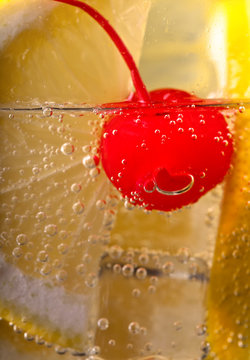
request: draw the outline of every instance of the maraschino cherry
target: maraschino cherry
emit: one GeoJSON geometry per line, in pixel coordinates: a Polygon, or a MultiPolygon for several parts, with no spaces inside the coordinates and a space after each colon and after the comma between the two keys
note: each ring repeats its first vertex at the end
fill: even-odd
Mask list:
{"type": "Polygon", "coordinates": [[[119,115],[109,103],[104,106],[110,114],[109,119],[105,124],[100,144],[100,154],[104,170],[113,184],[131,204],[138,205],[148,210],[171,211],[195,202],[203,195],[222,181],[229,169],[233,150],[232,137],[220,107],[210,107],[206,105],[206,101],[184,91],[173,89],[162,89],[148,92],[142,80],[132,57],[120,37],[104,17],[90,6],[77,0],[54,0],[81,8],[96,20],[103,27],[115,44],[129,67],[136,92],[130,95],[127,101],[119,104],[120,110],[119,115]]]}

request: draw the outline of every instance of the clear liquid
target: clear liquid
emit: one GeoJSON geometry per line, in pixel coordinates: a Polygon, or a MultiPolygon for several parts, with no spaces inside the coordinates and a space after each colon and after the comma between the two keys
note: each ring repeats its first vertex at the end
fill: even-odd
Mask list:
{"type": "MultiPolygon", "coordinates": [[[[2,275],[1,288],[1,316],[27,333],[37,341],[35,335],[44,336],[45,341],[54,343],[56,351],[81,356],[91,355],[101,359],[174,359],[183,360],[200,358],[207,351],[206,340],[206,294],[219,218],[222,193],[221,185],[189,208],[171,214],[149,213],[137,209],[129,210],[104,175],[100,164],[96,165],[91,159],[96,155],[100,125],[106,118],[100,115],[98,109],[74,107],[75,108],[47,107],[29,109],[1,109],[1,256],[2,275]],[[27,322],[37,326],[27,328],[27,322]],[[59,331],[61,336],[52,338],[59,331]],[[26,285],[26,293],[21,291],[26,285]]],[[[249,103],[238,102],[233,104],[227,103],[231,112],[241,112],[248,108],[249,103]]]]}

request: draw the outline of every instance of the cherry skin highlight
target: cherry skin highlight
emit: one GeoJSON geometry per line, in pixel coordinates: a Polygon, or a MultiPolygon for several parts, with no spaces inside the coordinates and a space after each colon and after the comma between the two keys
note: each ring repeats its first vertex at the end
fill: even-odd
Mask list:
{"type": "MultiPolygon", "coordinates": [[[[106,32],[113,41],[130,70],[136,93],[131,94],[126,102],[115,104],[121,108],[120,114],[116,114],[114,110],[109,110],[109,119],[104,126],[99,149],[103,167],[108,177],[113,184],[130,203],[151,210],[171,211],[196,202],[203,195],[222,181],[229,169],[233,150],[232,136],[229,131],[221,107],[208,107],[206,101],[184,91],[175,89],[161,89],[148,92],[131,55],[120,37],[104,17],[90,6],[81,1],[75,0],[53,0],[80,8],[91,16],[106,32]]],[[[104,104],[103,108],[112,108],[113,104],[104,104]]]]}

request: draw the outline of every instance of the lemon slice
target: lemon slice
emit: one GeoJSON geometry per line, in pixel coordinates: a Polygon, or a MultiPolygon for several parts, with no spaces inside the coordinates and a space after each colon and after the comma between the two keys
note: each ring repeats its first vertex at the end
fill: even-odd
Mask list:
{"type": "MultiPolygon", "coordinates": [[[[249,290],[250,283],[249,278],[249,269],[250,253],[249,249],[250,229],[250,204],[249,187],[250,175],[249,171],[250,165],[250,107],[239,106],[235,123],[235,153],[233,163],[233,169],[226,184],[219,229],[212,269],[208,297],[208,318],[207,322],[208,332],[208,340],[212,349],[208,359],[229,360],[233,359],[242,360],[249,359],[250,355],[249,306],[250,295],[249,290]]],[[[228,92],[231,97],[244,99],[249,98],[249,73],[250,69],[249,56],[250,49],[249,32],[249,3],[245,1],[226,1],[221,3],[222,8],[227,24],[227,38],[228,92]]]]}
{"type": "MultiPolygon", "coordinates": [[[[48,105],[52,103],[99,103],[108,101],[123,100],[131,90],[130,76],[119,53],[103,30],[87,15],[72,7],[48,1],[33,0],[27,1],[0,1],[1,33],[0,66],[0,103],[19,109],[11,111],[2,110],[0,118],[1,148],[1,249],[0,262],[1,274],[0,297],[0,316],[24,330],[27,338],[35,335],[44,340],[84,353],[92,346],[96,323],[98,291],[99,261],[114,221],[117,198],[109,189],[109,185],[98,164],[97,150],[100,127],[103,120],[92,112],[71,112],[53,111],[48,105]],[[40,105],[44,110],[24,111],[19,108],[34,107],[34,103],[40,105]]],[[[96,2],[95,7],[107,17],[123,38],[128,47],[138,60],[149,5],[148,1],[100,1],[96,2]]]]}
{"type": "MultiPolygon", "coordinates": [[[[51,0],[42,1],[38,0],[0,1],[1,36],[0,71],[1,84],[0,89],[0,103],[14,103],[18,100],[30,102],[35,99],[41,103],[48,101],[62,102],[89,103],[96,104],[104,102],[119,101],[127,96],[131,89],[131,78],[123,59],[110,39],[100,26],[84,12],[71,6],[59,5],[51,0]]],[[[111,24],[122,37],[137,62],[140,54],[142,40],[149,1],[127,1],[126,6],[124,0],[110,1],[97,1],[95,5],[101,14],[109,20],[111,24]]]]}

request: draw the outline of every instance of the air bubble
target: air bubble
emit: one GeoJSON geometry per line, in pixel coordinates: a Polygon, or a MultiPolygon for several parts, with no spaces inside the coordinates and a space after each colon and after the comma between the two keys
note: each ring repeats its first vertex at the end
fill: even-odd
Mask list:
{"type": "Polygon", "coordinates": [[[33,341],[34,340],[34,336],[30,334],[27,332],[25,332],[24,335],[24,339],[27,341],[33,341]]]}
{"type": "Polygon", "coordinates": [[[65,281],[67,279],[68,275],[67,271],[63,270],[60,270],[56,275],[56,279],[61,282],[65,281]]]}
{"type": "Polygon", "coordinates": [[[141,267],[136,270],[136,275],[137,279],[142,280],[144,280],[147,276],[147,270],[145,268],[141,267]]]}
{"type": "Polygon", "coordinates": [[[17,244],[21,246],[26,244],[28,240],[27,235],[23,234],[19,234],[18,236],[17,234],[16,240],[17,244]]]}
{"type": "Polygon", "coordinates": [[[144,253],[140,254],[138,259],[139,261],[142,265],[146,265],[148,263],[149,259],[149,258],[148,254],[142,254],[144,253]]]}
{"type": "Polygon", "coordinates": [[[23,251],[22,251],[21,247],[17,247],[13,249],[12,254],[14,257],[19,258],[23,255],[23,251]]]}
{"type": "Polygon", "coordinates": [[[176,331],[178,331],[182,329],[182,323],[180,321],[176,321],[173,323],[173,327],[174,326],[176,331]]]}
{"type": "Polygon", "coordinates": [[[88,287],[92,288],[96,287],[98,280],[98,279],[95,273],[91,273],[87,274],[85,281],[85,285],[88,287]]]}
{"type": "Polygon", "coordinates": [[[57,231],[57,226],[54,224],[48,224],[50,225],[45,226],[44,231],[48,236],[52,236],[51,237],[56,235],[58,230],[57,231]]]}
{"type": "Polygon", "coordinates": [[[82,147],[82,151],[85,153],[89,153],[91,150],[91,146],[90,145],[86,145],[82,147]]]}
{"type": "MultiPolygon", "coordinates": [[[[150,342],[149,342],[145,344],[144,349],[147,351],[151,351],[153,347],[152,343],[150,342]]],[[[155,358],[156,360],[158,359],[156,358],[155,358]]]]}
{"type": "Polygon", "coordinates": [[[68,143],[64,143],[61,147],[61,152],[65,155],[72,155],[72,154],[74,151],[74,146],[71,144],[67,142],[68,143]]]}
{"type": "Polygon", "coordinates": [[[109,254],[111,258],[116,260],[120,258],[123,252],[123,249],[117,245],[115,245],[111,247],[109,251],[109,254]]]}
{"type": "Polygon", "coordinates": [[[46,251],[43,250],[39,252],[37,256],[37,260],[40,262],[46,262],[48,259],[48,253],[47,255],[46,251]]]}
{"type": "Polygon", "coordinates": [[[61,240],[65,240],[68,236],[68,232],[65,230],[61,230],[59,233],[59,237],[61,240]]]}
{"type": "Polygon", "coordinates": [[[20,328],[16,325],[13,326],[13,331],[18,334],[21,334],[22,333],[22,329],[20,328]]]}
{"type": "Polygon", "coordinates": [[[34,176],[35,175],[39,174],[40,170],[37,166],[36,166],[32,168],[32,172],[34,176]]]}
{"type": "Polygon", "coordinates": [[[45,276],[50,274],[52,270],[52,269],[51,265],[46,263],[47,264],[44,264],[40,270],[40,274],[45,276]]]}
{"type": "Polygon", "coordinates": [[[33,258],[33,254],[30,252],[26,252],[24,256],[24,259],[27,261],[31,261],[33,258]]]}
{"type": "Polygon", "coordinates": [[[96,208],[99,210],[104,210],[106,208],[106,204],[107,205],[105,200],[97,200],[96,204],[96,208]]]}
{"type": "Polygon", "coordinates": [[[125,200],[124,205],[124,207],[128,210],[133,210],[134,209],[134,205],[128,200],[125,200]]]}
{"type": "Polygon", "coordinates": [[[196,330],[196,334],[199,336],[205,335],[206,333],[206,326],[203,324],[198,324],[195,329],[196,330]]]}
{"type": "Polygon", "coordinates": [[[75,203],[74,203],[72,207],[73,210],[75,214],[79,215],[83,213],[85,208],[83,204],[79,201],[75,203]]]}
{"type": "Polygon", "coordinates": [[[114,339],[110,339],[108,342],[109,345],[111,346],[115,346],[116,345],[116,341],[114,339]]]}
{"type": "Polygon", "coordinates": [[[47,107],[45,107],[42,112],[44,116],[48,117],[52,116],[53,112],[51,108],[47,107]]]}
{"type": "Polygon", "coordinates": [[[57,248],[59,253],[62,255],[65,255],[68,251],[68,245],[63,243],[62,243],[60,244],[59,244],[57,248]]]}
{"type": "Polygon", "coordinates": [[[99,329],[103,331],[108,329],[109,325],[109,322],[107,318],[100,318],[97,322],[97,324],[99,328],[99,329]]]}
{"type": "Polygon", "coordinates": [[[239,106],[239,112],[241,113],[245,112],[245,107],[243,106],[239,106]]]}
{"type": "Polygon", "coordinates": [[[83,264],[79,264],[78,266],[77,264],[76,271],[79,275],[84,275],[85,273],[85,265],[83,264]]]}
{"type": "Polygon", "coordinates": [[[139,334],[140,330],[140,326],[138,322],[131,322],[130,324],[129,322],[128,328],[129,332],[134,335],[139,334]]]}
{"type": "Polygon", "coordinates": [[[103,223],[103,224],[105,227],[109,227],[114,224],[115,218],[115,213],[111,210],[106,210],[104,214],[103,223]]]}
{"type": "Polygon", "coordinates": [[[74,193],[79,193],[80,192],[82,187],[81,186],[80,184],[74,183],[71,185],[71,191],[74,193]]]}
{"type": "Polygon", "coordinates": [[[125,277],[129,277],[133,276],[134,270],[134,266],[131,264],[125,264],[122,268],[122,273],[125,277]]]}
{"type": "Polygon", "coordinates": [[[156,291],[156,287],[154,285],[150,285],[148,288],[148,293],[150,294],[154,294],[156,291]]]}
{"type": "Polygon", "coordinates": [[[177,257],[178,259],[181,263],[185,263],[189,260],[190,256],[190,250],[187,248],[180,248],[177,253],[177,257]]]}
{"type": "Polygon", "coordinates": [[[90,358],[88,359],[95,360],[100,360],[100,359],[92,356],[97,355],[100,353],[100,347],[98,346],[93,346],[93,347],[88,349],[88,355],[90,355],[90,358]]]}
{"type": "Polygon", "coordinates": [[[168,275],[174,272],[174,264],[172,262],[168,261],[169,262],[165,262],[162,267],[162,270],[164,274],[168,275]]]}
{"type": "Polygon", "coordinates": [[[92,169],[96,167],[97,166],[99,161],[97,160],[99,160],[97,156],[86,155],[82,160],[82,164],[88,169],[92,169]]]}
{"type": "Polygon", "coordinates": [[[141,294],[141,290],[137,288],[134,288],[132,291],[132,296],[136,298],[138,298],[141,294]]]}
{"type": "Polygon", "coordinates": [[[90,177],[92,178],[96,178],[100,173],[100,169],[96,167],[96,168],[91,169],[89,173],[90,177]]]}
{"type": "Polygon", "coordinates": [[[62,347],[57,345],[57,347],[56,345],[54,349],[55,351],[58,355],[62,355],[66,354],[67,350],[66,349],[62,347]]]}

